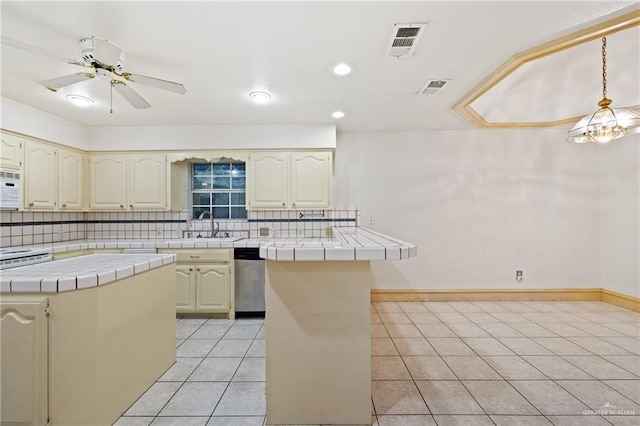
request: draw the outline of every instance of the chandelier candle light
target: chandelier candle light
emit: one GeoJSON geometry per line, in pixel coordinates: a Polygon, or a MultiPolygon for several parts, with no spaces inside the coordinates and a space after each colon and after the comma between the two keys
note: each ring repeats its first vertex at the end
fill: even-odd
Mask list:
{"type": "Polygon", "coordinates": [[[598,102],[600,109],[593,114],[583,117],[568,133],[567,142],[574,143],[607,143],[621,138],[627,135],[636,134],[640,133],[640,114],[628,108],[620,108],[612,109],[609,107],[613,101],[607,98],[606,61],[606,37],[602,37],[602,65],[603,99],[598,102]]]}

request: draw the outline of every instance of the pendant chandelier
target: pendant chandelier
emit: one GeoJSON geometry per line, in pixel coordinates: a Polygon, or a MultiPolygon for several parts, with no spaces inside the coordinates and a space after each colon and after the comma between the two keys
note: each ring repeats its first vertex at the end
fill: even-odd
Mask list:
{"type": "Polygon", "coordinates": [[[566,141],[572,143],[606,143],[617,140],[625,136],[640,133],[640,114],[628,108],[620,108],[612,109],[609,107],[613,101],[607,98],[606,61],[606,37],[602,37],[602,70],[603,98],[598,102],[599,110],[592,114],[584,117],[569,130],[566,141]]]}

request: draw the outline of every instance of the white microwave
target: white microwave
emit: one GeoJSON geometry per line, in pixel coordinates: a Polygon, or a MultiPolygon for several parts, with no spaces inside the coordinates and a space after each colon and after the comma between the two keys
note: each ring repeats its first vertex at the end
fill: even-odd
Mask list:
{"type": "Polygon", "coordinates": [[[22,195],[21,176],[20,171],[6,170],[0,170],[0,210],[16,210],[22,207],[22,195]]]}

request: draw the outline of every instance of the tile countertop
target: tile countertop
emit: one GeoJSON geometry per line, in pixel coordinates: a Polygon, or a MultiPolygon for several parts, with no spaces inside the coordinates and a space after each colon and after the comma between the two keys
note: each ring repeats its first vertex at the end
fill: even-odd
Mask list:
{"type": "Polygon", "coordinates": [[[401,260],[417,256],[417,246],[362,227],[332,227],[332,237],[318,238],[272,238],[268,237],[219,240],[203,238],[202,239],[146,240],[84,240],[44,244],[30,247],[51,248],[54,254],[78,250],[95,249],[129,249],[186,248],[232,248],[239,247],[260,248],[260,255],[263,259],[278,261],[356,261],[379,260],[401,260]]]}
{"type": "Polygon", "coordinates": [[[380,260],[401,260],[417,256],[417,246],[364,228],[354,227],[333,227],[332,232],[332,238],[295,241],[281,240],[271,240],[260,245],[260,257],[268,260],[281,261],[357,261],[380,260]]]}
{"type": "Polygon", "coordinates": [[[95,254],[84,256],[27,266],[4,270],[0,278],[0,292],[5,293],[53,293],[77,290],[106,284],[175,262],[177,257],[172,254],[95,254]]]}

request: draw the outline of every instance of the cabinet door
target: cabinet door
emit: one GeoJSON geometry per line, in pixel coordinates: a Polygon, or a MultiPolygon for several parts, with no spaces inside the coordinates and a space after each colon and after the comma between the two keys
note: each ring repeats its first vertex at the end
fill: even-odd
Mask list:
{"type": "Polygon", "coordinates": [[[160,209],[167,209],[167,191],[168,187],[167,180],[167,164],[165,155],[133,155],[129,157],[128,180],[128,192],[129,208],[141,210],[160,209]]]}
{"type": "Polygon", "coordinates": [[[22,139],[12,135],[4,133],[0,133],[0,168],[5,169],[20,169],[22,163],[23,141],[22,139]]]}
{"type": "Polygon", "coordinates": [[[330,192],[332,161],[332,157],[330,152],[322,152],[320,153],[292,153],[291,158],[290,197],[291,207],[296,209],[311,208],[327,208],[330,204],[330,192]]]}
{"type": "Polygon", "coordinates": [[[230,309],[230,265],[225,264],[219,265],[196,265],[196,312],[222,312],[227,313],[230,309]]]}
{"type": "Polygon", "coordinates": [[[288,207],[288,178],[287,153],[257,153],[249,155],[249,160],[247,168],[247,209],[281,209],[288,207]]]}
{"type": "Polygon", "coordinates": [[[182,265],[178,264],[176,267],[176,313],[191,313],[195,311],[195,265],[182,265]]]}
{"type": "Polygon", "coordinates": [[[58,155],[59,159],[58,174],[59,183],[58,188],[58,208],[62,210],[82,210],[83,204],[82,195],[83,197],[83,155],[73,151],[64,149],[60,149],[58,155]]]}
{"type": "Polygon", "coordinates": [[[27,209],[48,209],[53,210],[56,206],[57,202],[58,182],[58,162],[57,149],[51,146],[32,141],[28,142],[26,149],[25,167],[24,206],[27,209]]]}
{"type": "Polygon", "coordinates": [[[90,170],[90,201],[89,208],[97,210],[122,210],[126,208],[126,160],[125,156],[114,156],[92,156],[90,159],[89,172],[90,170]]]}
{"type": "Polygon", "coordinates": [[[3,295],[0,305],[0,363],[1,401],[0,424],[24,424],[43,425],[47,423],[47,414],[48,338],[47,318],[45,312],[48,303],[45,297],[23,297],[3,295]]]}

